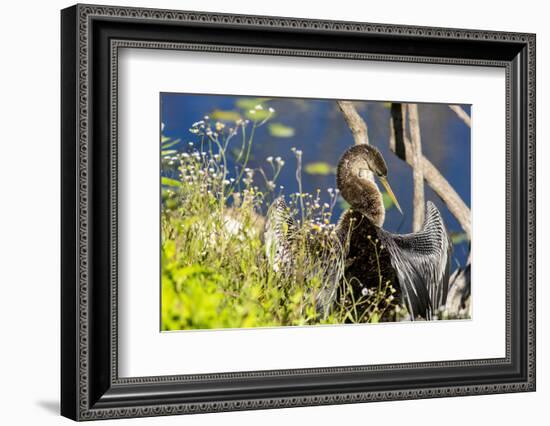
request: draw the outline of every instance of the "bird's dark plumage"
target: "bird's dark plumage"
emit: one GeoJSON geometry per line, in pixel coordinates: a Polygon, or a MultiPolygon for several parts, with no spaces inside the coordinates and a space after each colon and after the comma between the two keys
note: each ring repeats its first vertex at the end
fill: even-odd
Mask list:
{"type": "Polygon", "coordinates": [[[350,229],[350,239],[347,257],[346,277],[353,284],[353,276],[360,281],[353,286],[356,300],[363,288],[378,288],[380,278],[385,284],[388,280],[397,291],[396,298],[400,299],[407,309],[412,319],[419,317],[431,319],[437,310],[444,307],[447,296],[449,279],[451,244],[440,213],[433,203],[428,202],[425,221],[422,231],[410,234],[393,234],[373,224],[361,213],[347,210],[340,221],[340,229],[350,229]]]}
{"type": "MultiPolygon", "coordinates": [[[[339,289],[343,296],[343,277],[351,286],[354,300],[359,300],[366,289],[380,289],[382,283],[389,283],[395,290],[395,298],[406,307],[411,319],[423,318],[432,319],[446,304],[449,282],[450,262],[452,245],[440,212],[433,203],[427,202],[426,217],[422,231],[409,234],[393,234],[382,229],[385,214],[380,191],[374,182],[373,175],[377,175],[391,192],[386,181],[387,167],[379,151],[372,146],[360,145],[349,148],[339,161],[337,171],[337,185],[343,197],[352,206],[342,216],[331,238],[339,242],[330,246],[340,248],[345,259],[345,268],[332,269],[327,265],[323,256],[314,256],[320,252],[312,250],[311,261],[318,262],[328,279],[320,301],[325,315],[336,301],[339,289]]],[[[297,266],[293,264],[294,253],[293,238],[298,229],[282,197],[278,197],[270,207],[266,228],[266,244],[268,257],[275,270],[290,272],[297,266]]],[[[312,237],[312,248],[316,246],[312,237]]]]}

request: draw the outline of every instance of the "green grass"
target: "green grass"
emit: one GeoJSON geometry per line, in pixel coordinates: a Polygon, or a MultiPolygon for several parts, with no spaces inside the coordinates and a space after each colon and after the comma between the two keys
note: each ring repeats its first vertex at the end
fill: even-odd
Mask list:
{"type": "Polygon", "coordinates": [[[214,121],[207,117],[191,127],[190,131],[196,139],[184,153],[167,150],[175,142],[164,136],[161,141],[162,165],[161,263],[162,267],[162,330],[171,330],[313,325],[379,321],[384,311],[401,309],[393,300],[393,289],[381,279],[377,290],[366,292],[357,301],[352,298],[351,283],[343,281],[340,297],[329,315],[320,315],[315,304],[327,284],[325,271],[310,256],[311,251],[328,258],[330,267],[343,268],[342,250],[332,245],[332,209],[339,199],[337,191],[329,190],[327,202],[321,202],[321,190],[311,195],[301,192],[301,152],[293,149],[296,159],[296,174],[300,191],[286,198],[291,212],[300,225],[295,241],[296,251],[296,273],[275,272],[270,264],[263,236],[265,214],[272,200],[283,191],[275,182],[284,164],[280,158],[266,158],[266,167],[254,170],[248,168],[255,130],[269,121],[274,111],[262,106],[245,116],[258,116],[257,121],[239,119],[235,122],[214,121]],[[228,171],[229,155],[233,155],[231,163],[238,165],[228,171]],[[312,248],[312,235],[317,243],[312,248]]]}

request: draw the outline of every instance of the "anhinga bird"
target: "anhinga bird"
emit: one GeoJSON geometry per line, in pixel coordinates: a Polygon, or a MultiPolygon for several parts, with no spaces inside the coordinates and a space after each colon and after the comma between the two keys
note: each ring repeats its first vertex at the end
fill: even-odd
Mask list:
{"type": "MultiPolygon", "coordinates": [[[[354,300],[358,300],[365,290],[379,288],[380,282],[389,282],[396,291],[395,297],[406,307],[411,319],[421,318],[432,319],[439,309],[444,308],[447,296],[452,245],[441,215],[435,205],[428,201],[425,221],[421,231],[409,234],[393,234],[382,229],[385,213],[382,194],[374,181],[373,176],[378,178],[399,210],[401,209],[387,181],[387,165],[377,148],[364,144],[351,147],[343,155],[338,163],[336,182],[342,196],[351,207],[343,213],[332,236],[334,241],[329,246],[344,249],[345,268],[331,268],[326,261],[331,257],[312,253],[312,262],[317,262],[328,275],[327,286],[321,293],[318,304],[325,316],[342,292],[342,278],[345,277],[352,286],[354,300]]],[[[297,225],[286,206],[283,196],[273,202],[268,213],[265,236],[267,250],[272,253],[270,260],[275,270],[290,272],[296,267],[293,261],[295,246],[293,236],[296,232],[297,225]]]]}

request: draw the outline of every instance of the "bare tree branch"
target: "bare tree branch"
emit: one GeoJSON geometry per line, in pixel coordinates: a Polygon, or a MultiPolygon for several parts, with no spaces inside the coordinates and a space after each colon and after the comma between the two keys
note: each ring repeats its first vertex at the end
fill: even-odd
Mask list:
{"type": "Polygon", "coordinates": [[[413,219],[412,224],[413,228],[413,232],[417,232],[421,230],[424,222],[425,210],[424,183],[424,179],[422,165],[422,158],[421,137],[417,104],[407,104],[409,128],[411,137],[412,157],[412,162],[411,166],[413,170],[413,219]]]}
{"type": "Polygon", "coordinates": [[[338,106],[342,112],[347,123],[352,133],[356,145],[357,144],[369,144],[368,129],[365,121],[361,118],[352,102],[350,101],[337,101],[338,106]]]}
{"type": "Polygon", "coordinates": [[[459,118],[469,127],[471,127],[471,117],[465,112],[463,108],[458,105],[449,105],[449,108],[454,111],[459,118]]]}
{"type": "MultiPolygon", "coordinates": [[[[363,144],[369,144],[368,129],[365,121],[361,118],[352,101],[337,101],[337,104],[341,111],[352,133],[356,145],[363,144]]],[[[374,181],[374,177],[373,173],[369,171],[367,177],[372,181],[374,181]]]]}
{"type": "MultiPolygon", "coordinates": [[[[430,186],[446,204],[449,210],[456,218],[467,235],[471,240],[471,219],[470,210],[454,189],[431,162],[423,155],[421,161],[424,178],[430,186]]],[[[413,151],[412,144],[406,134],[403,118],[403,109],[401,104],[393,103],[391,109],[390,149],[403,160],[412,166],[413,164],[413,151]]]]}

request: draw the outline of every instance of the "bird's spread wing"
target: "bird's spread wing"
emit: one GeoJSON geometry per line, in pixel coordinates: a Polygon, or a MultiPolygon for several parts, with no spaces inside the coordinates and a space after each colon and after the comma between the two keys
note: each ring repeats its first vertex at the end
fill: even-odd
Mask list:
{"type": "Polygon", "coordinates": [[[304,231],[304,228],[299,229],[297,224],[287,206],[282,195],[274,200],[268,211],[264,237],[265,238],[266,256],[273,270],[289,276],[302,274],[307,281],[315,277],[321,280],[320,286],[315,292],[315,296],[317,312],[324,317],[328,315],[335,299],[337,288],[343,275],[344,264],[342,247],[335,235],[314,233],[311,229],[304,231]],[[302,234],[298,239],[298,233],[310,231],[307,235],[302,234]],[[307,256],[303,258],[304,248],[307,256]]]}
{"type": "Polygon", "coordinates": [[[392,265],[396,271],[405,304],[413,319],[419,316],[429,319],[441,308],[445,306],[448,291],[449,281],[450,262],[452,246],[440,212],[433,203],[428,201],[427,205],[425,222],[422,230],[416,233],[402,235],[392,234],[380,228],[379,233],[380,239],[390,253],[392,265]]]}
{"type": "Polygon", "coordinates": [[[297,229],[297,226],[284,200],[284,196],[281,196],[274,200],[269,209],[267,215],[267,219],[265,227],[265,239],[266,255],[268,260],[274,271],[279,272],[288,272],[292,265],[292,241],[297,229]]]}

